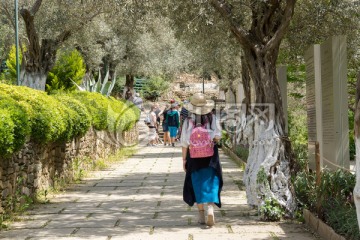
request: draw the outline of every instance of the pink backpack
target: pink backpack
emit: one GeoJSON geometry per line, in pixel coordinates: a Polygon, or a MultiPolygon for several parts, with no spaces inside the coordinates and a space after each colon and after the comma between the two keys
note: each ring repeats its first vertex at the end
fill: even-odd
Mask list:
{"type": "MultiPolygon", "coordinates": [[[[189,149],[191,158],[200,158],[209,157],[213,156],[214,152],[214,144],[208,131],[204,126],[197,126],[192,129],[190,136],[190,144],[189,149]]],[[[189,122],[191,122],[194,126],[194,124],[191,119],[189,122]]]]}

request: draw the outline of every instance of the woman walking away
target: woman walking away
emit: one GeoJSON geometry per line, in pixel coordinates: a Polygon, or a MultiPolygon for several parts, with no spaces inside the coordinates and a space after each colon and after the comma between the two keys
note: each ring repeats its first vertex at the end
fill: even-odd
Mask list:
{"type": "Polygon", "coordinates": [[[175,144],[177,133],[179,126],[180,123],[179,118],[179,114],[176,108],[178,105],[177,103],[173,103],[172,105],[171,103],[171,108],[167,113],[166,119],[168,126],[170,134],[170,141],[172,146],[175,147],[175,144]]]}
{"type": "Polygon", "coordinates": [[[164,146],[167,146],[167,143],[170,147],[171,143],[170,136],[167,122],[166,117],[167,119],[167,113],[170,109],[170,104],[166,104],[162,112],[159,113],[160,117],[162,120],[163,135],[164,146]]]}
{"type": "Polygon", "coordinates": [[[185,120],[183,124],[181,136],[183,167],[186,173],[183,191],[183,199],[190,207],[197,203],[199,214],[198,222],[201,224],[206,224],[211,227],[215,224],[214,209],[214,205],[221,207],[221,202],[220,195],[223,184],[222,171],[221,164],[219,159],[218,148],[216,144],[221,139],[221,130],[216,118],[211,112],[214,107],[214,102],[210,100],[206,100],[204,94],[200,93],[195,93],[192,97],[189,103],[183,106],[190,112],[188,116],[185,120]],[[204,205],[207,204],[207,218],[205,222],[205,212],[204,205]]]}

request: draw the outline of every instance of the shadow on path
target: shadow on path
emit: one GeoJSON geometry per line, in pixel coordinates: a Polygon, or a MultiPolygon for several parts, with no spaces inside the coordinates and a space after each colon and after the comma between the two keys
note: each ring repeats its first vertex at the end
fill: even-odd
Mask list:
{"type": "Polygon", "coordinates": [[[86,179],[81,184],[73,185],[65,192],[57,195],[52,199],[50,204],[38,205],[21,218],[21,221],[12,223],[10,231],[0,232],[0,239],[137,239],[167,239],[254,239],[316,239],[313,235],[305,229],[304,225],[300,224],[283,222],[277,223],[262,222],[257,215],[257,211],[250,208],[246,203],[246,198],[242,183],[242,170],[226,156],[222,152],[220,157],[223,166],[224,184],[222,197],[223,207],[215,212],[216,224],[212,229],[197,224],[197,207],[188,207],[182,200],[182,188],[185,174],[182,170],[181,147],[145,147],[140,145],[139,150],[135,155],[125,161],[114,165],[110,170],[94,172],[93,176],[86,179]]]}

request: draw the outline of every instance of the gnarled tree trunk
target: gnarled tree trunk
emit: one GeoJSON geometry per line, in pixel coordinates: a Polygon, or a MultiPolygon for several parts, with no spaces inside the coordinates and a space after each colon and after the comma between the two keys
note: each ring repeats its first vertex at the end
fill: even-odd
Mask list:
{"type": "Polygon", "coordinates": [[[69,38],[72,32],[66,30],[59,35],[56,39],[43,39],[40,45],[40,40],[37,31],[35,27],[35,16],[40,7],[42,2],[41,0],[37,0],[31,9],[22,9],[20,13],[24,21],[29,42],[28,51],[24,54],[21,68],[20,79],[21,85],[27,86],[36,89],[44,91],[45,90],[46,80],[49,71],[51,70],[55,63],[56,57],[56,52],[62,42],[69,38]]]}
{"type": "Polygon", "coordinates": [[[219,11],[224,19],[228,21],[231,30],[244,50],[244,59],[249,70],[249,74],[254,84],[255,104],[249,108],[249,115],[242,119],[244,134],[249,140],[250,150],[244,177],[244,182],[246,187],[248,203],[252,205],[261,206],[263,203],[262,199],[271,197],[278,201],[291,215],[294,211],[296,206],[294,192],[290,180],[291,160],[291,145],[285,133],[284,111],[282,107],[282,101],[276,73],[276,63],[280,44],[286,32],[293,14],[296,0],[253,1],[250,6],[252,17],[250,29],[245,29],[245,25],[240,25],[244,19],[237,19],[237,14],[233,14],[233,7],[224,0],[212,0],[211,2],[215,9],[219,11]]]}
{"type": "Polygon", "coordinates": [[[360,228],[360,72],[359,72],[357,80],[356,95],[356,100],[355,102],[356,104],[354,124],[355,132],[356,155],[356,183],[353,194],[354,194],[354,201],[356,206],[358,225],[359,223],[359,230],[360,228]]]}
{"type": "Polygon", "coordinates": [[[22,69],[20,73],[21,85],[30,87],[31,88],[44,91],[45,89],[47,74],[43,73],[44,72],[27,71],[24,69],[22,69]]]}
{"type": "Polygon", "coordinates": [[[245,125],[247,131],[247,135],[252,134],[249,141],[250,149],[244,176],[244,183],[246,188],[248,203],[252,205],[261,206],[265,198],[274,198],[291,213],[295,210],[296,206],[293,188],[291,182],[291,177],[290,172],[292,160],[291,151],[291,145],[288,138],[285,134],[285,123],[280,90],[277,79],[276,68],[276,56],[278,55],[271,51],[265,52],[260,49],[255,48],[250,50],[245,51],[245,61],[247,64],[254,83],[255,91],[255,103],[249,105],[249,113],[245,125]],[[261,179],[262,172],[266,175],[266,179],[261,179]]]}

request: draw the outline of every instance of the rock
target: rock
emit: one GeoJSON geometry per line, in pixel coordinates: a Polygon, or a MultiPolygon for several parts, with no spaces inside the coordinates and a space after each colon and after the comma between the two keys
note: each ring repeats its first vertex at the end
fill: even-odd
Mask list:
{"type": "Polygon", "coordinates": [[[21,192],[27,196],[31,195],[30,194],[30,192],[29,188],[25,187],[22,187],[22,188],[21,192]]]}
{"type": "Polygon", "coordinates": [[[29,174],[28,176],[27,183],[31,184],[34,183],[34,178],[35,180],[34,174],[29,174]]]}

